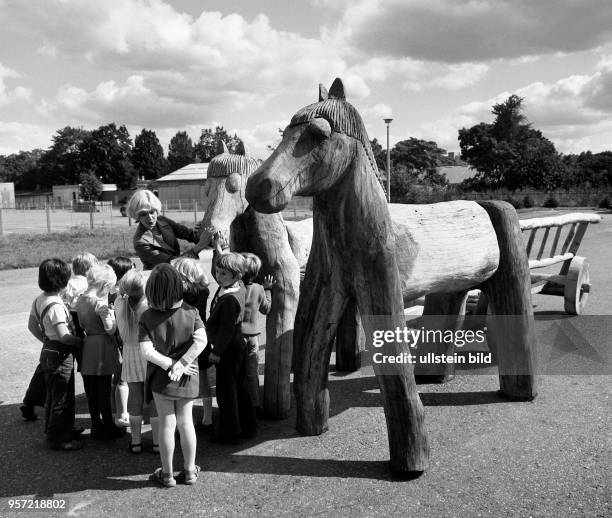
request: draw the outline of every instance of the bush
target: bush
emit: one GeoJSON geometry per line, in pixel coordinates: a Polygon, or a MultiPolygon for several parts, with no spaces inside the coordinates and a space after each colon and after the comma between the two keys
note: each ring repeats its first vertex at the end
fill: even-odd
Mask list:
{"type": "Polygon", "coordinates": [[[553,195],[549,195],[547,199],[544,202],[543,207],[548,208],[556,208],[559,206],[559,202],[553,195]]]}
{"type": "Polygon", "coordinates": [[[609,196],[607,196],[605,197],[599,201],[598,206],[599,208],[606,209],[612,209],[612,203],[609,196]]]}
{"type": "Polygon", "coordinates": [[[523,197],[522,203],[524,208],[530,208],[534,207],[535,204],[533,199],[528,195],[527,195],[523,197]]]}
{"type": "Polygon", "coordinates": [[[508,196],[503,200],[511,204],[515,209],[519,209],[522,208],[523,204],[521,200],[520,199],[513,196],[508,196]]]}

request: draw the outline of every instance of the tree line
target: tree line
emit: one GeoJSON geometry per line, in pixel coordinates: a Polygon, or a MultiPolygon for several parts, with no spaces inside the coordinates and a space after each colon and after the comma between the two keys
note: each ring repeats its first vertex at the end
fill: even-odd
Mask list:
{"type": "MultiPolygon", "coordinates": [[[[459,129],[458,137],[461,153],[457,159],[451,159],[445,150],[438,147],[435,142],[411,138],[399,142],[390,150],[391,166],[391,191],[394,196],[403,196],[416,185],[428,187],[443,187],[448,184],[445,175],[438,173],[441,165],[468,165],[476,171],[473,177],[462,182],[458,188],[466,191],[470,190],[481,191],[500,189],[516,190],[527,189],[550,191],[557,189],[612,189],[612,151],[593,153],[588,151],[577,154],[563,154],[556,151],[555,145],[529,122],[523,112],[524,99],[513,94],[507,100],[492,107],[493,123],[482,122],[471,127],[459,129]]],[[[371,143],[381,176],[386,177],[386,152],[375,138],[371,143]]]]}
{"type": "Polygon", "coordinates": [[[84,198],[95,198],[95,194],[101,192],[101,183],[116,183],[119,189],[132,189],[139,178],[153,180],[193,162],[209,162],[215,155],[218,141],[223,140],[231,151],[235,150],[240,140],[236,134],[230,135],[222,126],[202,129],[199,139],[195,144],[185,131],[178,131],[169,142],[168,151],[166,156],[155,131],[144,129],[132,140],[126,127],[111,123],[90,131],[79,127],[67,127],[57,130],[52,139],[52,143],[48,150],[35,149],[0,157],[0,182],[14,182],[16,191],[48,191],[53,185],[81,184],[84,198]]]}
{"type": "MultiPolygon", "coordinates": [[[[459,189],[482,191],[498,189],[518,190],[527,189],[550,191],[561,188],[566,190],[588,188],[608,190],[612,188],[612,150],[598,153],[563,154],[556,151],[555,145],[530,123],[523,112],[524,98],[512,94],[507,100],[492,107],[493,121],[458,130],[458,137],[461,153],[459,157],[452,157],[434,142],[411,137],[396,143],[390,151],[391,165],[391,191],[395,197],[403,196],[416,186],[431,188],[445,188],[449,183],[439,167],[446,165],[468,165],[475,170],[475,175],[461,184],[459,189]]],[[[111,123],[91,131],[82,128],[66,127],[57,131],[48,150],[36,149],[0,157],[0,182],[14,182],[17,191],[49,190],[52,185],[81,184],[84,192],[92,195],[101,188],[101,183],[116,183],[120,189],[131,189],[140,177],[152,180],[194,162],[208,162],[214,157],[218,140],[223,140],[231,151],[235,150],[240,140],[236,134],[231,135],[221,126],[203,129],[195,145],[185,131],[180,131],[171,139],[166,156],[154,131],[143,129],[135,138],[133,143],[125,126],[111,123]]],[[[382,181],[386,176],[386,152],[375,138],[371,143],[382,181]]],[[[275,146],[267,146],[271,152],[275,146]]]]}

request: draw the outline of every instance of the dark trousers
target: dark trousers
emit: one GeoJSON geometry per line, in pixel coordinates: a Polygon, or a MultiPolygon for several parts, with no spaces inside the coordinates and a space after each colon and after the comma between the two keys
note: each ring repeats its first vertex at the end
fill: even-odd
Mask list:
{"type": "Polygon", "coordinates": [[[246,373],[246,341],[241,340],[241,345],[233,344],[225,351],[216,367],[217,376],[216,385],[216,393],[219,410],[219,419],[218,438],[222,440],[232,440],[237,438],[241,435],[248,436],[255,434],[257,426],[254,408],[247,384],[246,373]]]}
{"type": "Polygon", "coordinates": [[[87,398],[89,411],[91,416],[92,430],[102,431],[105,429],[110,429],[114,427],[112,416],[111,397],[111,375],[103,376],[87,375],[83,375],[84,388],[87,398]]]}
{"type": "Polygon", "coordinates": [[[253,406],[256,408],[260,406],[259,395],[260,390],[258,368],[258,336],[253,336],[251,337],[246,337],[247,344],[246,363],[246,382],[253,406]]]}
{"type": "Polygon", "coordinates": [[[41,407],[45,407],[47,392],[45,378],[43,369],[40,363],[39,363],[36,368],[34,373],[31,379],[23,400],[23,405],[33,407],[37,406],[41,407]]]}
{"type": "Polygon", "coordinates": [[[63,353],[55,350],[43,348],[40,359],[40,366],[43,372],[46,386],[45,423],[45,430],[49,441],[58,443],[70,441],[75,419],[75,406],[74,363],[72,354],[63,353]]]}

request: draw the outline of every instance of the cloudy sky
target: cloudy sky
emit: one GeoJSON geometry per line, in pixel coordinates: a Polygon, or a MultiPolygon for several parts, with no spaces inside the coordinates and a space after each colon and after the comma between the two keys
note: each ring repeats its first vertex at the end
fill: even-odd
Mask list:
{"type": "Polygon", "coordinates": [[[250,154],[265,159],[267,145],[278,141],[278,128],[284,128],[296,110],[316,100],[318,82],[329,86],[335,77],[343,78],[348,99],[360,110],[371,137],[386,142],[384,116],[392,116],[391,143],[413,136],[434,141],[447,150],[458,151],[457,130],[491,118],[490,107],[515,93],[525,98],[526,117],[565,153],[612,149],[612,4],[607,0],[321,0],[0,0],[0,154],[48,147],[54,131],[67,125],[94,128],[110,122],[127,125],[133,138],[143,127],[156,130],[164,148],[177,130],[186,130],[195,142],[203,128],[222,125],[243,138],[250,154]]]}

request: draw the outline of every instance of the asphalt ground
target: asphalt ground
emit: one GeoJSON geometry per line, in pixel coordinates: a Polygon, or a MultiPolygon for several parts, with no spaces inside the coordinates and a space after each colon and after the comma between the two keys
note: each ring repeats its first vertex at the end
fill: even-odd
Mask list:
{"type": "MultiPolygon", "coordinates": [[[[41,347],[26,330],[29,305],[37,294],[36,269],[0,271],[0,359],[3,366],[0,399],[0,448],[3,470],[0,487],[0,516],[283,516],[564,517],[569,516],[606,517],[612,515],[611,488],[610,375],[539,375],[539,394],[532,402],[510,402],[499,397],[497,375],[461,375],[444,385],[418,385],[426,413],[426,427],[431,449],[429,470],[416,480],[398,480],[389,473],[386,426],[376,379],[362,372],[346,374],[335,371],[333,354],[329,385],[331,398],[329,431],[317,437],[301,437],[294,429],[294,413],[285,421],[262,421],[259,436],[238,446],[220,446],[198,437],[197,463],[204,468],[196,485],[163,490],[149,483],[148,476],[159,464],[159,457],[148,452],[133,456],[127,452],[128,438],[103,443],[87,440],[84,450],[66,453],[48,450],[44,442],[42,421],[23,422],[18,409],[41,347]],[[64,509],[15,511],[16,500],[35,506],[54,498],[58,506],[64,500],[64,509]]],[[[597,316],[585,333],[600,338],[612,313],[612,214],[603,214],[604,222],[590,227],[578,253],[590,260],[592,289],[585,314],[597,316]]],[[[535,320],[566,321],[561,297],[534,295],[535,320]]],[[[90,426],[81,380],[77,375],[77,425],[90,426]]],[[[183,464],[177,447],[175,470],[183,464]]],[[[206,268],[210,266],[210,253],[202,257],[206,268]]],[[[145,447],[150,440],[150,433],[145,433],[145,447]]],[[[553,215],[548,211],[534,215],[553,215]]]]}

